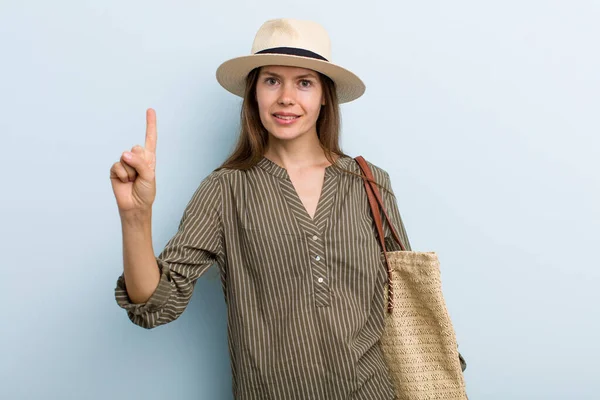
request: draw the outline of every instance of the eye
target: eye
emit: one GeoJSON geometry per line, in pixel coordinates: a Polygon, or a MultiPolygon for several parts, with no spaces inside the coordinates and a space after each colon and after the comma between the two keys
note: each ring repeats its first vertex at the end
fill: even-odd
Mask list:
{"type": "Polygon", "coordinates": [[[268,77],[263,81],[268,85],[274,85],[278,82],[277,81],[275,78],[271,77],[268,77]]]}
{"type": "Polygon", "coordinates": [[[312,86],[312,82],[309,80],[304,79],[306,80],[300,80],[300,86],[303,88],[308,88],[312,86]]]}

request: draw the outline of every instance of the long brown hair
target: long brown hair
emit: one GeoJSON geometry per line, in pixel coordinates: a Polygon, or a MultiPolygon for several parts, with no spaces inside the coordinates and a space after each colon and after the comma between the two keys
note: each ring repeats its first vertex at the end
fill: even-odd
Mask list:
{"type": "MultiPolygon", "coordinates": [[[[240,122],[240,131],[237,143],[234,150],[217,170],[224,168],[246,170],[251,168],[261,160],[265,152],[268,140],[268,133],[261,121],[256,96],[256,87],[261,67],[253,69],[247,76],[245,92],[241,109],[240,122]]],[[[363,179],[368,179],[363,176],[339,167],[335,162],[335,157],[347,156],[341,149],[339,142],[341,123],[339,102],[334,81],[324,74],[318,73],[323,90],[325,103],[321,108],[316,124],[318,139],[325,156],[334,168],[356,176],[363,179]]],[[[374,182],[388,192],[379,182],[374,182]]]]}

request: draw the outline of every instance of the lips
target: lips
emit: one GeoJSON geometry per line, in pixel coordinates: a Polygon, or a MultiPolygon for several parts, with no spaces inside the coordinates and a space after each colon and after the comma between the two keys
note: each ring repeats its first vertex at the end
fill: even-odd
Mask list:
{"type": "Polygon", "coordinates": [[[301,116],[289,113],[276,113],[272,114],[276,123],[281,126],[290,126],[293,124],[297,121],[298,121],[301,116]]]}
{"type": "Polygon", "coordinates": [[[300,117],[298,115],[290,114],[279,114],[275,113],[277,114],[273,114],[274,117],[285,120],[294,120],[300,117]]]}

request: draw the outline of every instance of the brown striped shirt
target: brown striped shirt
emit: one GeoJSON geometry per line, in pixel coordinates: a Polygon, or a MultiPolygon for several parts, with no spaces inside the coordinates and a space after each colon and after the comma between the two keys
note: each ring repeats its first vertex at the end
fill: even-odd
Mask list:
{"type": "MultiPolygon", "coordinates": [[[[228,335],[234,398],[242,399],[393,399],[393,389],[380,348],[385,304],[383,287],[387,276],[362,180],[330,166],[326,168],[322,191],[313,220],[307,213],[285,169],[264,157],[257,165],[247,171],[224,169],[213,172],[202,181],[185,209],[178,230],[157,258],[161,276],[158,288],[146,303],[134,304],[129,301],[122,275],[117,281],[116,300],[135,324],[149,329],[175,320],[185,309],[191,297],[195,282],[214,262],[218,265],[228,313],[228,335]]],[[[381,190],[387,209],[408,251],[410,246],[395,198],[381,190]]],[[[391,190],[388,172],[369,163],[376,180],[391,190]]],[[[359,174],[359,167],[351,157],[341,157],[335,163],[340,167],[359,174]]],[[[401,250],[392,239],[386,225],[386,240],[389,250],[401,250]]]]}

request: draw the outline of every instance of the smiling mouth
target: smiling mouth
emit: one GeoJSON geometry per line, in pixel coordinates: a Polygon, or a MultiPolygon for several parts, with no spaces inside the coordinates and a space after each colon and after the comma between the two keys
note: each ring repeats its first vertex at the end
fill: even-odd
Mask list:
{"type": "Polygon", "coordinates": [[[274,117],[284,120],[294,120],[300,118],[300,116],[293,116],[285,115],[273,114],[274,117]]]}

